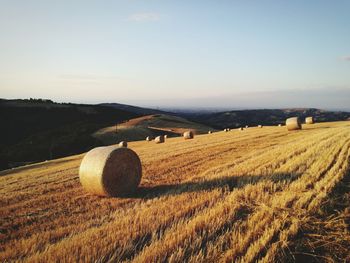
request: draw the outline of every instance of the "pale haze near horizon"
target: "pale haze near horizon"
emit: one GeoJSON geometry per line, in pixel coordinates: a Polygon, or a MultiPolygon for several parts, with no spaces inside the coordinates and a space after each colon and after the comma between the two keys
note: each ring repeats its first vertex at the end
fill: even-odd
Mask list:
{"type": "Polygon", "coordinates": [[[349,1],[134,1],[0,1],[0,98],[46,98],[61,102],[98,103],[107,102],[129,103],[143,106],[174,107],[244,107],[248,108],[307,107],[350,110],[350,36],[349,1]]]}

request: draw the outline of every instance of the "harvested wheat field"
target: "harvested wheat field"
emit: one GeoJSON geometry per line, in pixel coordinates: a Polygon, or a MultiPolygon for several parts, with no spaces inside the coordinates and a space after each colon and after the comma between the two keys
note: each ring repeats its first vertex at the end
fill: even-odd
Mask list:
{"type": "Polygon", "coordinates": [[[267,126],[262,129],[248,129],[243,133],[218,132],[210,135],[200,135],[191,140],[180,138],[169,138],[165,144],[151,144],[147,142],[130,142],[128,146],[138,154],[142,163],[143,176],[138,191],[132,196],[121,198],[110,198],[94,196],[86,192],[79,183],[78,169],[83,155],[74,156],[16,169],[2,173],[0,179],[1,189],[0,261],[49,262],[118,262],[122,261],[145,262],[252,262],[260,260],[264,262],[294,261],[337,262],[350,260],[349,206],[350,128],[350,122],[335,122],[310,125],[296,131],[267,126]]]}

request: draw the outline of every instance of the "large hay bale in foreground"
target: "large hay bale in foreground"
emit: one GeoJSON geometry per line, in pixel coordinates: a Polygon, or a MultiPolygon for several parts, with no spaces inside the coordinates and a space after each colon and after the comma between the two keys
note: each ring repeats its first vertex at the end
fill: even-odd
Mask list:
{"type": "Polygon", "coordinates": [[[301,123],[299,118],[297,117],[291,117],[293,118],[288,118],[286,121],[286,126],[289,131],[293,130],[297,130],[302,129],[301,123]]]}
{"type": "Polygon", "coordinates": [[[313,124],[314,122],[314,121],[313,117],[306,117],[305,119],[305,123],[308,124],[313,124]]]}
{"type": "Polygon", "coordinates": [[[155,142],[158,143],[164,143],[164,136],[163,135],[159,135],[161,136],[157,136],[155,139],[155,142]]]}
{"type": "Polygon", "coordinates": [[[127,147],[128,145],[126,141],[122,141],[118,144],[119,146],[120,147],[127,147]]]}
{"type": "Polygon", "coordinates": [[[110,146],[108,147],[100,147],[90,150],[84,157],[80,165],[79,174],[80,181],[85,190],[96,195],[107,196],[122,196],[134,192],[137,188],[141,180],[142,172],[141,162],[137,154],[129,148],[110,146]]]}
{"type": "Polygon", "coordinates": [[[186,139],[193,139],[194,135],[192,131],[188,131],[184,132],[183,136],[185,140],[186,139]]]}

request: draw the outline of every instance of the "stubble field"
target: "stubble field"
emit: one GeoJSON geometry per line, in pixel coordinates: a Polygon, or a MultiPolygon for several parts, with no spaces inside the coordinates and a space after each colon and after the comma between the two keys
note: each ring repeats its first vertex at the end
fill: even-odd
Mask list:
{"type": "Polygon", "coordinates": [[[310,125],[304,125],[301,131],[288,132],[285,127],[249,128],[243,131],[234,130],[197,136],[192,141],[174,137],[161,144],[146,141],[129,143],[129,147],[138,153],[142,161],[143,177],[138,192],[126,198],[106,198],[94,196],[84,191],[79,182],[78,170],[83,154],[0,173],[0,261],[50,262],[54,261],[67,262],[118,262],[122,261],[147,262],[260,262],[297,261],[302,260],[328,262],[350,259],[348,248],[350,244],[349,222],[350,212],[346,207],[349,203],[350,127],[350,122],[335,122],[310,125]]]}

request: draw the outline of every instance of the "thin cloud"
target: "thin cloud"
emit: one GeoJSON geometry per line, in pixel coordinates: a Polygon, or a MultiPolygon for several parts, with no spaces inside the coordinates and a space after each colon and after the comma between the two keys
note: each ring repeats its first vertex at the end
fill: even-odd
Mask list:
{"type": "Polygon", "coordinates": [[[130,15],[127,20],[129,21],[140,22],[150,22],[159,21],[160,19],[160,15],[156,13],[135,13],[130,15]]]}
{"type": "Polygon", "coordinates": [[[67,80],[93,80],[110,79],[121,79],[115,76],[105,76],[89,74],[80,74],[82,75],[76,74],[60,74],[62,75],[58,75],[59,80],[60,79],[67,80]]]}

